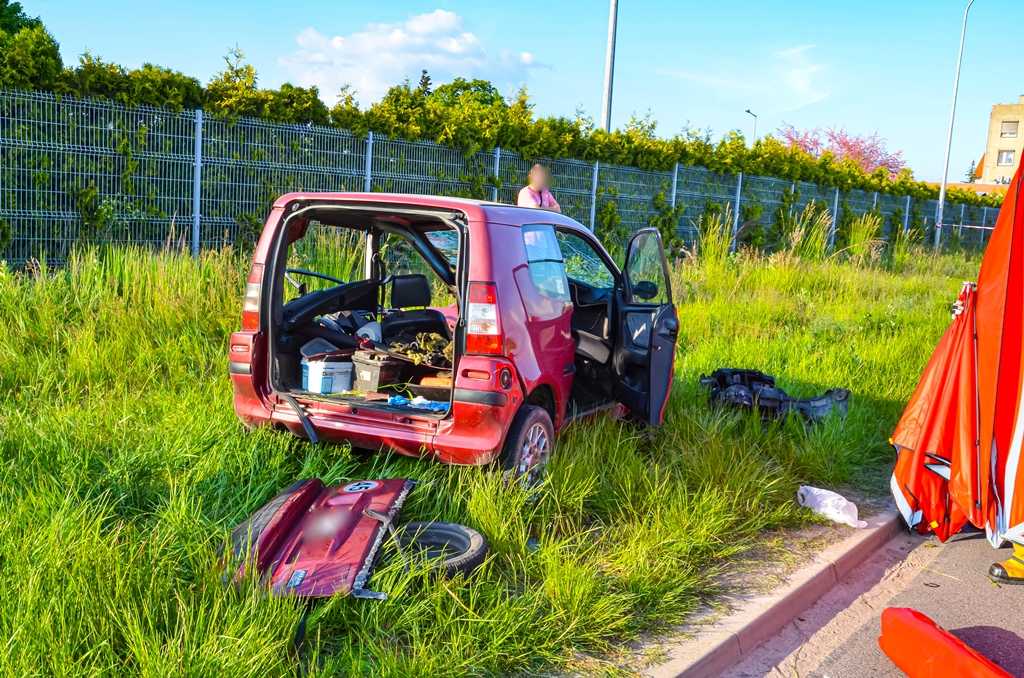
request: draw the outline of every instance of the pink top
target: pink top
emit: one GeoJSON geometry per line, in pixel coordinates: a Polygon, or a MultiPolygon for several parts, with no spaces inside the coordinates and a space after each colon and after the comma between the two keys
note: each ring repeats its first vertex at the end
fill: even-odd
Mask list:
{"type": "Polygon", "coordinates": [[[528,186],[524,186],[520,191],[518,197],[517,205],[523,207],[545,208],[560,212],[560,206],[548,188],[543,189],[539,192],[528,186]]]}

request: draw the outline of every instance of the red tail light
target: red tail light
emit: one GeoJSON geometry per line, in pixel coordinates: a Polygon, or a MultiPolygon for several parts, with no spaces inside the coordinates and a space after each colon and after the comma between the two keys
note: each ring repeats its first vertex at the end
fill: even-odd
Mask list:
{"type": "Polygon", "coordinates": [[[499,318],[495,285],[493,283],[471,282],[469,286],[465,342],[466,352],[470,354],[504,355],[504,339],[499,318]]]}
{"type": "Polygon", "coordinates": [[[263,264],[255,264],[247,280],[243,304],[242,323],[242,330],[254,331],[259,329],[259,316],[263,269],[263,264]]]}

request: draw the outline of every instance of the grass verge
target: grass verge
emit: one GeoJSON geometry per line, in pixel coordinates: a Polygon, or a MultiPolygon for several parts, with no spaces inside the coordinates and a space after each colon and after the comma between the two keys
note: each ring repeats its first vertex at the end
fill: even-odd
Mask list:
{"type": "Polygon", "coordinates": [[[200,259],[117,250],[79,254],[65,269],[38,276],[0,272],[0,510],[0,672],[8,675],[105,673],[267,675],[298,673],[288,642],[302,610],[292,601],[271,598],[252,588],[224,588],[215,556],[229,529],[295,477],[317,475],[328,481],[377,476],[412,476],[421,480],[402,514],[405,520],[436,518],[466,523],[486,533],[494,548],[486,565],[469,580],[435,581],[384,563],[371,583],[391,596],[385,603],[336,599],[314,611],[303,667],[312,674],[453,675],[569,669],[627,639],[678,622],[716,592],[713,583],[735,554],[756,545],[763,531],[805,520],[792,499],[798,483],[878,485],[879,469],[891,460],[885,441],[943,327],[961,279],[973,278],[977,263],[963,256],[907,257],[899,274],[836,262],[737,255],[704,268],[699,261],[679,265],[673,273],[682,326],[667,425],[651,435],[605,418],[573,426],[560,442],[548,481],[532,499],[485,470],[452,468],[384,455],[357,457],[343,446],[317,448],[279,433],[243,431],[234,418],[226,369],[226,337],[238,322],[245,264],[230,252],[208,253],[200,259]],[[766,370],[795,395],[812,395],[834,385],[853,389],[850,417],[808,429],[795,420],[776,424],[708,409],[696,377],[722,365],[766,370]]]}

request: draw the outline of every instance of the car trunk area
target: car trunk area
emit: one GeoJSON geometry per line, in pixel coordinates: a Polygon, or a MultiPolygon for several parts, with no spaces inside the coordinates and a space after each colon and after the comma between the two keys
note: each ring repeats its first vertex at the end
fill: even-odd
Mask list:
{"type": "Polygon", "coordinates": [[[379,412],[395,422],[444,418],[451,409],[461,298],[459,275],[463,236],[458,215],[450,211],[365,205],[302,205],[285,218],[267,276],[273,290],[266,315],[270,340],[269,371],[271,388],[311,412],[327,416],[379,412]]]}

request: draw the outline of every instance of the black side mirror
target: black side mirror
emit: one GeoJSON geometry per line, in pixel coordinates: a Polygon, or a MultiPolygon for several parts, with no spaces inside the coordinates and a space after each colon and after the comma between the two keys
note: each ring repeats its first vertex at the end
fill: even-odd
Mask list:
{"type": "Polygon", "coordinates": [[[634,297],[645,300],[649,300],[655,298],[658,293],[658,287],[653,281],[639,281],[632,286],[632,292],[634,297]]]}

